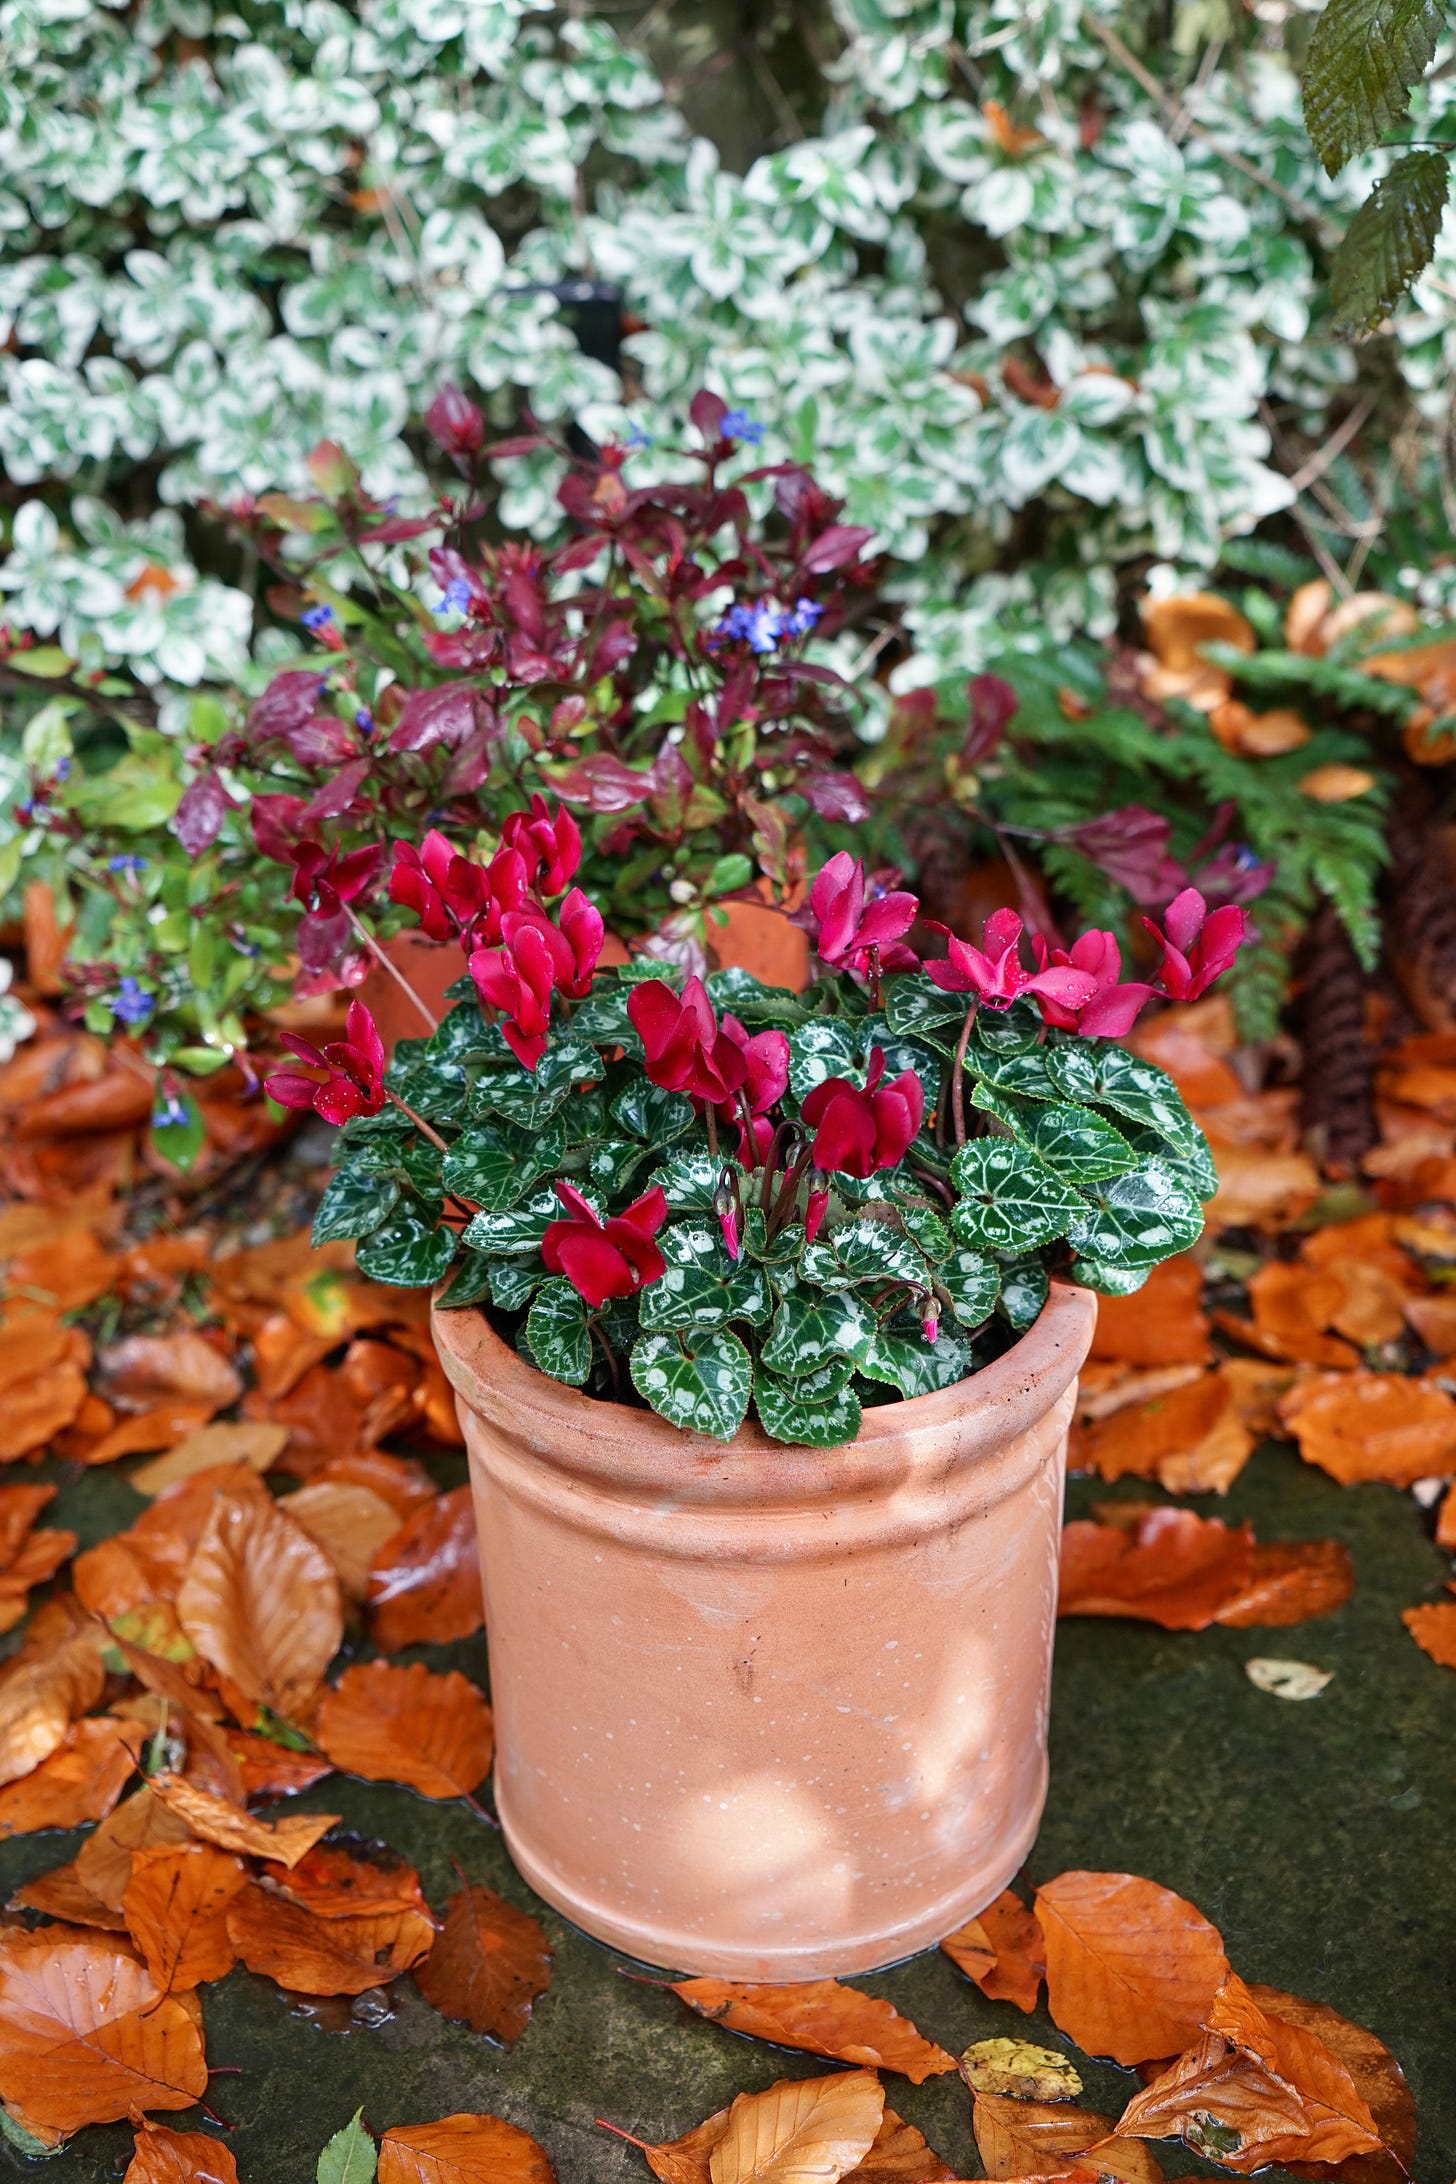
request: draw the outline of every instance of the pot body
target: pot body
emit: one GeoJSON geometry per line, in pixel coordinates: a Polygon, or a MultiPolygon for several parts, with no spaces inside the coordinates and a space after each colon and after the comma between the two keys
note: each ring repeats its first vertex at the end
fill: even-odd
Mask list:
{"type": "Polygon", "coordinates": [[[869,1410],[854,1445],[826,1451],[785,1447],[746,1427],[728,1446],[675,1430],[651,1413],[597,1402],[544,1377],[501,1342],[478,1311],[436,1312],[435,1335],[468,1442],[481,1551],[498,1745],[495,1797],[510,1851],[531,1886],[595,1938],[656,1965],[764,1982],[862,1972],[934,1944],[993,1899],[1025,1859],[1041,1816],[1067,1428],[1097,1309],[1089,1293],[1057,1284],[1036,1326],[1007,1354],[958,1388],[869,1410]]]}

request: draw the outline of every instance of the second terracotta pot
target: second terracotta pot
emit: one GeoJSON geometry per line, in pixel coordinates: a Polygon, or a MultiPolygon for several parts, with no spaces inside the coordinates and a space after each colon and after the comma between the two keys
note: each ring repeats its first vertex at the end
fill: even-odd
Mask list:
{"type": "Polygon", "coordinates": [[[1025,1859],[1047,1788],[1046,1735],[1067,1429],[1097,1310],[1088,1292],[1056,1285],[1039,1321],[1008,1353],[968,1381],[930,1396],[870,1409],[854,1445],[826,1451],[786,1447],[747,1427],[727,1446],[676,1430],[649,1412],[597,1402],[538,1373],[498,1338],[478,1311],[435,1312],[434,1329],[468,1442],[480,1540],[498,1741],[495,1794],[511,1855],[537,1892],[596,1938],[657,1965],[765,1982],[866,1971],[934,1944],[993,1899],[1025,1859]]]}

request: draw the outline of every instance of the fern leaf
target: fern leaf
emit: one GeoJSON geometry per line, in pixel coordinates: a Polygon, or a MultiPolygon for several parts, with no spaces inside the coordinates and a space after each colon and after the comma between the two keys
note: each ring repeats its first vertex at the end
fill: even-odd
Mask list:
{"type": "Polygon", "coordinates": [[[1396,162],[1356,214],[1332,261],[1330,288],[1337,335],[1360,340],[1378,327],[1431,259],[1447,201],[1450,174],[1445,153],[1424,151],[1408,154],[1396,162]]]}
{"type": "Polygon", "coordinates": [[[1443,22],[1443,11],[1434,0],[1329,0],[1311,35],[1303,85],[1305,126],[1328,175],[1334,176],[1355,153],[1372,148],[1407,110],[1410,90],[1423,76],[1433,59],[1443,22]]]}

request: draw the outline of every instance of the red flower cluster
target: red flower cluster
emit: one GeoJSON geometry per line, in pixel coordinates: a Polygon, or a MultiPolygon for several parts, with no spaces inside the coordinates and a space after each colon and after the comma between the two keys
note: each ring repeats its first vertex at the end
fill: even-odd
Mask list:
{"type": "Polygon", "coordinates": [[[737,1018],[726,1012],[720,1025],[701,978],[687,980],[680,998],[663,980],[653,980],[633,988],[627,1002],[628,1017],[644,1044],[648,1080],[665,1089],[686,1093],[702,1109],[711,1108],[724,1123],[739,1122],[741,1163],[749,1167],[764,1157],[773,1132],[766,1115],[782,1096],[788,1082],[789,1046],[784,1032],[773,1028],[751,1036],[737,1018]]]}
{"type": "Polygon", "coordinates": [[[1002,1011],[1024,996],[1050,1002],[1075,1021],[1076,1011],[1090,1001],[1098,990],[1095,978],[1089,972],[1073,967],[1069,956],[1058,966],[1029,972],[1020,960],[1019,947],[1023,929],[1022,919],[1007,907],[995,912],[985,920],[982,950],[962,940],[938,923],[933,927],[947,936],[949,950],[945,962],[928,962],[924,967],[931,981],[943,991],[975,994],[983,1005],[1002,1011]]]}
{"type": "Polygon", "coordinates": [[[1232,963],[1247,934],[1247,919],[1242,907],[1227,905],[1209,914],[1204,897],[1195,889],[1187,888],[1174,899],[1165,914],[1166,932],[1146,917],[1141,922],[1164,949],[1155,990],[1174,1000],[1190,1001],[1199,997],[1232,963]]]}
{"type": "Polygon", "coordinates": [[[867,879],[862,860],[851,858],[848,852],[839,852],[820,870],[811,890],[810,903],[817,954],[829,966],[864,974],[872,951],[876,951],[880,970],[915,969],[919,959],[901,942],[919,914],[918,898],[905,890],[876,890],[867,879]]]}
{"type": "MultiPolygon", "coordinates": [[[[802,1102],[802,1119],[815,1133],[810,1152],[811,1165],[820,1173],[837,1172],[862,1180],[879,1170],[895,1166],[905,1155],[920,1130],[924,1112],[924,1091],[914,1070],[906,1070],[890,1083],[882,1083],[886,1064],[883,1050],[876,1046],[871,1052],[866,1084],[863,1090],[844,1078],[829,1078],[813,1088],[802,1102]]],[[[810,1189],[805,1234],[812,1240],[822,1223],[828,1195],[826,1186],[810,1189]]]]}
{"type": "Polygon", "coordinates": [[[321,1048],[295,1034],[283,1034],[281,1043],[299,1060],[326,1073],[322,1079],[294,1072],[277,1072],[265,1080],[265,1091],[280,1105],[297,1110],[312,1109],[333,1126],[341,1127],[355,1115],[376,1115],[384,1105],[383,1075],[387,1058],[370,1010],[357,1000],[350,1004],[346,1019],[346,1039],[321,1048]]]}
{"type": "Polygon", "coordinates": [[[502,1036],[525,1068],[534,1072],[546,1044],[553,989],[571,999],[588,994],[605,935],[602,916],[581,890],[574,887],[563,901],[556,925],[537,904],[506,912],[501,919],[501,945],[473,948],[467,966],[483,1004],[502,1013],[502,1036]]]}
{"type": "Polygon", "coordinates": [[[628,1297],[661,1276],[666,1262],[653,1240],[666,1220],[667,1208],[664,1190],[656,1185],[628,1206],[621,1215],[601,1221],[578,1190],[566,1181],[557,1181],[555,1191],[568,1216],[548,1224],[541,1243],[542,1258],[550,1272],[563,1275],[594,1311],[611,1298],[628,1297]]]}

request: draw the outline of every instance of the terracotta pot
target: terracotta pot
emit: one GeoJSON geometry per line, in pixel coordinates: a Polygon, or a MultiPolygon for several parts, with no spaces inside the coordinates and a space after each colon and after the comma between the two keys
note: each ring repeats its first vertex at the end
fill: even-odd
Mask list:
{"type": "MultiPolygon", "coordinates": [[[[446,990],[465,970],[459,945],[434,942],[415,930],[407,928],[382,943],[383,951],[437,1021],[447,1012],[446,990]]],[[[398,981],[376,961],[357,993],[372,1012],[387,1054],[392,1054],[399,1040],[428,1037],[432,1026],[398,981]]]]}
{"type": "Polygon", "coordinates": [[[436,1312],[433,1328],[468,1442],[481,1551],[498,1737],[496,1800],[512,1857],[535,1890],[596,1938],[656,1965],[754,1980],[796,1980],[863,1971],[934,1944],[995,1897],[1026,1857],[1042,1812],[1066,1435],[1097,1306],[1089,1293],[1059,1284],[1033,1330],[974,1379],[930,1396],[870,1409],[851,1448],[788,1448],[746,1428],[727,1446],[675,1430],[649,1412],[594,1401],[527,1366],[475,1311],[436,1312]]]}
{"type": "Polygon", "coordinates": [[[810,953],[807,933],[792,924],[785,912],[773,906],[769,898],[759,902],[739,898],[722,904],[727,922],[721,927],[710,917],[707,927],[709,948],[719,968],[740,968],[766,984],[800,992],[810,983],[810,953]]]}

